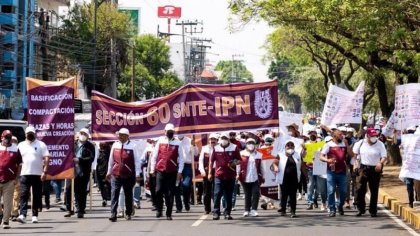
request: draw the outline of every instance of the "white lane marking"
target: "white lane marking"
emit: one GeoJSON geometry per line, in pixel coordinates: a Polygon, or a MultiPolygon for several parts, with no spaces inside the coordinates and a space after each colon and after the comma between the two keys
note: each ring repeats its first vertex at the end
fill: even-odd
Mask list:
{"type": "Polygon", "coordinates": [[[202,216],[196,221],[192,224],[192,227],[196,227],[200,225],[208,216],[209,215],[204,215],[202,216]]]}
{"type": "MultiPolygon", "coordinates": [[[[382,209],[381,211],[385,213],[399,225],[410,233],[411,235],[416,236],[420,236],[420,234],[415,231],[415,230],[410,227],[400,219],[392,213],[387,209],[385,207],[383,204],[376,204],[382,209]]],[[[370,194],[366,194],[366,198],[370,201],[370,194]]]]}

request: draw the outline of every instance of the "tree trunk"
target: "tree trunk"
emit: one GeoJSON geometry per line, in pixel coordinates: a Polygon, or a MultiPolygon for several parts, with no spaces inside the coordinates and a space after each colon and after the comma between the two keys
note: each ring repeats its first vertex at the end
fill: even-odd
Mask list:
{"type": "Polygon", "coordinates": [[[389,153],[388,164],[391,165],[401,165],[402,163],[402,159],[400,153],[399,146],[394,144],[391,144],[387,146],[387,152],[389,153]]]}
{"type": "Polygon", "coordinates": [[[377,93],[378,95],[380,108],[383,116],[388,117],[390,117],[392,110],[391,112],[391,107],[388,101],[387,92],[387,90],[384,76],[383,74],[378,72],[375,75],[377,93]]]}

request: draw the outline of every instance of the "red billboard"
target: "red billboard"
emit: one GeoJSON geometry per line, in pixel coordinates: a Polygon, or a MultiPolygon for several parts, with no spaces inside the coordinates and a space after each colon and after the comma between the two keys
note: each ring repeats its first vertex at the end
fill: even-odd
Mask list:
{"type": "Polygon", "coordinates": [[[180,18],[181,16],[181,7],[169,6],[161,6],[163,7],[158,7],[158,17],[161,18],[180,18]]]}

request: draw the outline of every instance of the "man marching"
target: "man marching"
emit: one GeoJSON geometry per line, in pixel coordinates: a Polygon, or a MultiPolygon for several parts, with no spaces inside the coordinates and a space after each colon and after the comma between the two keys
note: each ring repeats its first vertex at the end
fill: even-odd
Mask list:
{"type": "MultiPolygon", "coordinates": [[[[226,203],[226,208],[224,214],[225,219],[232,220],[231,214],[232,206],[232,195],[234,190],[236,174],[236,167],[240,162],[241,158],[239,149],[236,145],[229,142],[229,134],[224,132],[221,136],[220,144],[216,146],[212,154],[209,169],[215,166],[214,193],[214,201],[213,220],[220,220],[220,205],[223,194],[227,200],[226,203]]],[[[209,181],[213,179],[213,173],[210,172],[208,176],[209,181]]]]}
{"type": "Polygon", "coordinates": [[[172,212],[176,185],[179,185],[182,178],[182,174],[184,166],[184,152],[182,149],[180,140],[174,138],[175,128],[173,124],[167,124],[165,128],[165,136],[160,138],[157,142],[151,158],[151,169],[150,174],[156,176],[156,209],[157,207],[156,217],[159,218],[162,216],[163,202],[163,197],[165,197],[166,213],[167,220],[172,220],[172,212]]]}
{"type": "Polygon", "coordinates": [[[199,161],[199,170],[203,178],[203,193],[204,203],[205,213],[208,214],[211,212],[211,195],[213,187],[213,182],[208,179],[208,175],[211,170],[212,172],[213,167],[209,167],[210,158],[212,154],[217,143],[217,136],[215,133],[211,133],[209,137],[209,144],[203,147],[200,154],[199,161]]]}
{"type": "Polygon", "coordinates": [[[0,217],[0,220],[4,229],[9,229],[9,219],[12,211],[13,201],[14,187],[20,172],[20,165],[22,162],[22,158],[16,144],[12,143],[12,134],[10,130],[4,130],[1,135],[0,154],[0,197],[3,201],[3,209],[2,220],[0,217]]]}
{"type": "Polygon", "coordinates": [[[141,158],[135,143],[129,140],[129,130],[125,128],[121,128],[117,133],[119,140],[114,143],[111,149],[108,167],[108,171],[106,177],[108,181],[111,181],[111,216],[109,220],[114,223],[117,219],[118,202],[121,189],[122,187],[125,195],[125,204],[126,208],[125,216],[126,220],[131,220],[131,216],[133,213],[133,188],[136,181],[140,183],[141,163],[141,158]]]}

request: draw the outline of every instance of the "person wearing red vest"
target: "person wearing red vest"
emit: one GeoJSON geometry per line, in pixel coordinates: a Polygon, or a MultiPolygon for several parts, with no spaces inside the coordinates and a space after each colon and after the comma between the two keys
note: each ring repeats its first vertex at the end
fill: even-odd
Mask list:
{"type": "Polygon", "coordinates": [[[14,186],[17,181],[20,171],[22,160],[21,154],[16,145],[11,142],[12,134],[10,130],[4,130],[1,135],[0,154],[0,198],[3,199],[3,212],[1,221],[4,229],[10,229],[9,220],[11,215],[13,203],[14,186]]]}
{"type": "Polygon", "coordinates": [[[211,212],[211,195],[213,187],[213,182],[208,179],[208,175],[210,171],[214,168],[210,168],[209,164],[211,156],[217,143],[217,136],[215,133],[211,133],[209,137],[209,144],[203,147],[200,154],[199,159],[199,171],[203,178],[203,194],[205,213],[208,214],[211,212]]]}
{"type": "Polygon", "coordinates": [[[246,146],[245,150],[241,151],[241,161],[237,168],[237,178],[241,183],[244,190],[245,198],[245,211],[243,216],[246,217],[250,215],[254,217],[258,216],[257,209],[259,200],[260,192],[260,186],[264,181],[261,164],[262,158],[262,153],[256,151],[256,140],[249,138],[246,141],[246,146]]]}
{"type": "Polygon", "coordinates": [[[336,215],[335,192],[337,188],[339,192],[339,201],[338,210],[340,215],[344,215],[344,210],[343,208],[346,196],[347,190],[346,160],[347,155],[353,157],[353,152],[344,137],[340,130],[335,130],[332,134],[333,139],[325,144],[321,152],[320,160],[328,163],[327,174],[327,186],[328,206],[330,210],[329,217],[335,217],[336,215]]]}
{"type": "Polygon", "coordinates": [[[125,204],[126,208],[125,216],[126,220],[130,220],[133,213],[133,188],[136,181],[140,183],[141,163],[141,157],[135,142],[129,141],[129,130],[125,128],[122,128],[117,132],[119,140],[115,142],[111,148],[106,179],[111,181],[111,216],[109,220],[114,223],[117,219],[118,203],[121,189],[122,187],[125,195],[125,204]]]}
{"type": "Polygon", "coordinates": [[[212,180],[214,174],[214,201],[213,220],[220,220],[220,206],[222,195],[224,195],[227,200],[224,215],[225,219],[232,220],[231,214],[232,206],[232,195],[234,190],[236,175],[236,167],[240,162],[240,153],[239,149],[236,145],[229,142],[229,133],[223,133],[220,138],[220,143],[215,148],[212,154],[209,165],[209,169],[215,166],[215,173],[209,173],[208,178],[210,180],[212,180]]]}
{"type": "Polygon", "coordinates": [[[152,153],[150,174],[156,177],[156,209],[157,207],[156,217],[159,218],[162,216],[163,202],[163,197],[165,197],[166,213],[167,220],[172,220],[172,212],[176,187],[181,182],[184,165],[184,153],[180,141],[174,137],[175,132],[175,128],[173,124],[167,124],[165,127],[166,136],[159,138],[152,153]]]}

